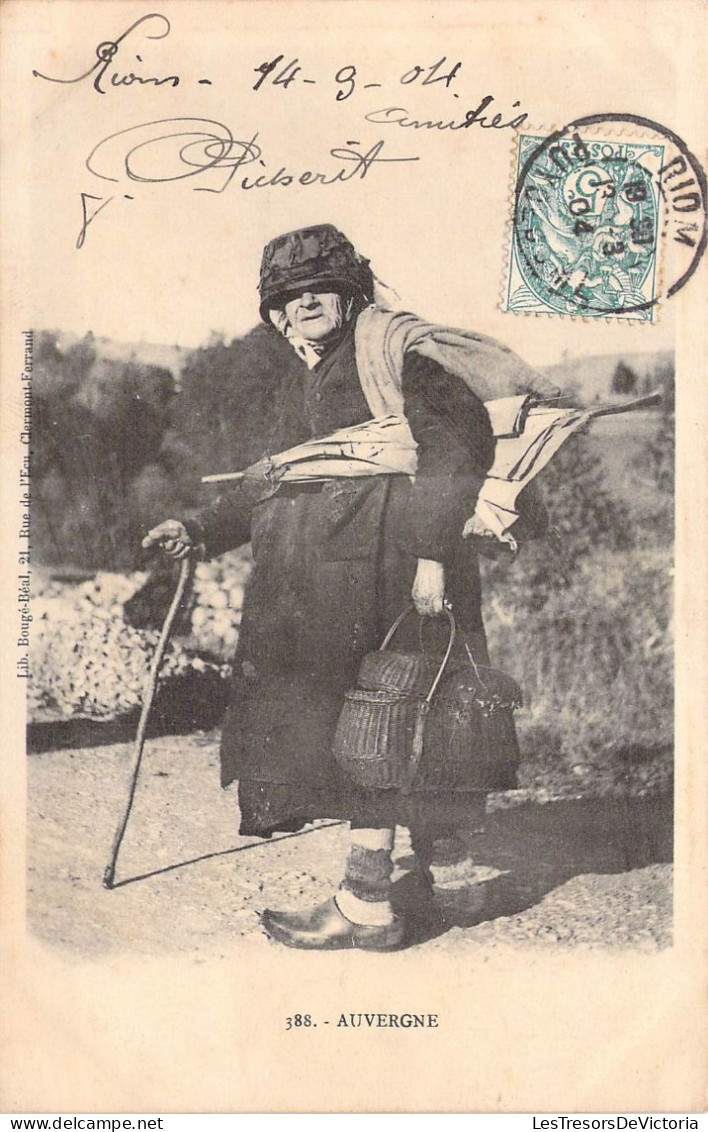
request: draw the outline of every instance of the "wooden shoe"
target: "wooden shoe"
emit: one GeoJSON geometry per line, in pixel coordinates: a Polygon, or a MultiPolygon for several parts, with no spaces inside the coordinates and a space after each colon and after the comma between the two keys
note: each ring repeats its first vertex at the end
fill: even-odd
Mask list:
{"type": "Polygon", "coordinates": [[[378,926],[362,925],[352,922],[343,915],[333,898],[305,912],[283,912],[267,909],[261,914],[261,922],[268,936],[289,947],[316,950],[330,950],[352,948],[374,951],[388,951],[399,947],[404,939],[405,922],[398,917],[389,925],[378,926]]]}

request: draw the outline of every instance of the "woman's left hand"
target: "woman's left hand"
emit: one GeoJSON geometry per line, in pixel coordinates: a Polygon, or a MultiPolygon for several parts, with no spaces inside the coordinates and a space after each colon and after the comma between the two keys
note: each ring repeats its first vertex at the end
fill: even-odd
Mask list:
{"type": "Polygon", "coordinates": [[[435,616],[442,613],[445,594],[445,573],[443,564],[434,560],[418,559],[418,566],[412,589],[412,598],[417,612],[421,615],[435,616]]]}

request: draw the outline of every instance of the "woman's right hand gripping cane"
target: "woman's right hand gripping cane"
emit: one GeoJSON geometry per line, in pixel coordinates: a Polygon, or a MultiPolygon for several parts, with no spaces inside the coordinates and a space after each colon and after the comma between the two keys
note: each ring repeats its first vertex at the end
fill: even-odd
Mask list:
{"type": "Polygon", "coordinates": [[[141,545],[145,549],[156,547],[172,559],[181,560],[199,550],[183,523],[179,520],[169,519],[150,530],[144,538],[141,545]]]}

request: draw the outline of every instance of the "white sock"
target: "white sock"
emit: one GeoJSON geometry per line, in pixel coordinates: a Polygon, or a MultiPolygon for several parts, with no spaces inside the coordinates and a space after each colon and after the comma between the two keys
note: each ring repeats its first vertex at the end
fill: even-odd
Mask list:
{"type": "Polygon", "coordinates": [[[351,841],[352,843],[374,851],[379,849],[392,850],[394,845],[395,829],[379,828],[370,829],[362,828],[356,828],[351,831],[351,841]]]}
{"type": "Polygon", "coordinates": [[[362,900],[347,889],[339,889],[335,896],[335,902],[342,913],[346,918],[356,924],[370,926],[388,926],[396,920],[390,901],[382,901],[372,902],[362,900]]]}

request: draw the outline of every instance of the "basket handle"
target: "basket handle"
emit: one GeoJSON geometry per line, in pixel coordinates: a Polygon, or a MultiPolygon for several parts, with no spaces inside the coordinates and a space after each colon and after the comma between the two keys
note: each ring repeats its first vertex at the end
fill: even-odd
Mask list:
{"type": "MultiPolygon", "coordinates": [[[[407,770],[406,779],[401,791],[405,794],[410,792],[422,758],[424,742],[425,722],[431,706],[434,695],[446,669],[453,647],[456,635],[456,622],[449,607],[445,606],[444,611],[449,623],[449,637],[445,654],[426,698],[419,704],[413,738],[411,757],[407,770]]],[[[384,638],[379,651],[384,651],[405,618],[416,608],[411,604],[399,615],[384,638]]]]}
{"type": "Polygon", "coordinates": [[[473,670],[482,688],[487,690],[487,686],[474,658],[467,640],[463,633],[463,644],[473,670]]]}
{"type": "MultiPolygon", "coordinates": [[[[456,635],[456,622],[449,608],[444,607],[444,612],[449,622],[449,638],[445,654],[428,694],[424,702],[429,706],[445,671],[452,651],[456,635]]],[[[386,635],[378,651],[384,651],[387,647],[398,629],[407,616],[416,608],[411,604],[398,616],[386,635]]]]}
{"type": "Polygon", "coordinates": [[[427,696],[424,702],[429,707],[447,666],[454,645],[456,634],[456,623],[452,613],[449,609],[445,608],[444,611],[448,620],[450,629],[448,643],[444,657],[427,696]]]}
{"type": "Polygon", "coordinates": [[[418,706],[417,714],[412,744],[412,751],[403,792],[408,793],[412,788],[423,755],[425,726],[435,692],[443,675],[452,651],[456,632],[455,620],[450,610],[445,609],[450,625],[450,632],[448,644],[445,655],[427,696],[418,706]]]}

